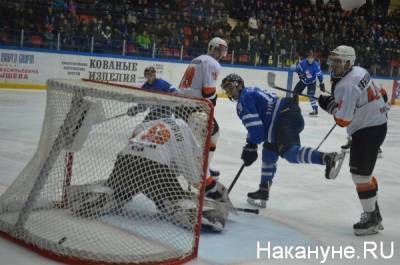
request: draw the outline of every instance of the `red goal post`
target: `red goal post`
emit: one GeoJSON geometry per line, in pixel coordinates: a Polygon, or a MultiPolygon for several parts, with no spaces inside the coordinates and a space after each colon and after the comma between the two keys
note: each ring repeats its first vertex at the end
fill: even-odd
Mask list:
{"type": "MultiPolygon", "coordinates": [[[[0,197],[0,235],[20,244],[46,257],[69,264],[181,264],[190,260],[197,256],[201,223],[201,216],[208,165],[208,153],[213,125],[213,106],[208,100],[146,90],[130,86],[85,80],[48,80],[46,113],[39,145],[34,157],[8,189],[0,197]],[[145,115],[140,114],[135,117],[110,118],[117,116],[132,103],[146,105],[147,109],[156,109],[160,107],[181,109],[180,117],[187,122],[193,110],[205,113],[207,118],[198,122],[203,123],[205,130],[199,132],[191,128],[198,141],[202,156],[200,160],[201,176],[184,179],[189,175],[196,173],[191,166],[180,165],[179,181],[195,190],[184,191],[186,201],[191,200],[196,207],[191,213],[195,218],[192,222],[180,223],[171,216],[170,208],[166,207],[162,209],[146,198],[137,198],[137,204],[144,203],[144,208],[155,208],[154,213],[137,213],[134,207],[114,216],[104,215],[96,210],[89,217],[80,215],[76,216],[71,201],[72,188],[77,189],[80,196],[87,196],[82,189],[104,182],[114,171],[115,159],[119,157],[121,148],[130,129],[142,123],[145,115]],[[98,116],[100,111],[105,118],[102,123],[93,122],[85,126],[90,115],[98,116]]],[[[176,190],[166,192],[165,198],[176,195],[176,190]]],[[[147,167],[153,163],[142,167],[135,174],[145,171],[147,167]]],[[[161,166],[157,172],[170,169],[161,166]]],[[[173,152],[181,152],[178,147],[173,152]]],[[[110,201],[114,200],[106,197],[110,201]]]]}

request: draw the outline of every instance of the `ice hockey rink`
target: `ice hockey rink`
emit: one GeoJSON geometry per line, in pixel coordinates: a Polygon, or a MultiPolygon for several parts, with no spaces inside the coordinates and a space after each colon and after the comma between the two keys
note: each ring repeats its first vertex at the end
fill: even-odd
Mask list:
{"type": "MultiPolygon", "coordinates": [[[[242,213],[230,215],[224,232],[220,234],[202,233],[200,240],[199,258],[189,264],[400,264],[400,107],[394,106],[389,113],[389,129],[383,148],[383,158],[378,159],[374,174],[379,180],[379,201],[385,229],[380,234],[364,237],[353,236],[352,224],[359,220],[361,209],[349,171],[347,157],[337,180],[329,181],[324,178],[324,167],[315,165],[293,165],[281,159],[278,163],[278,170],[273,184],[267,209],[260,211],[260,215],[242,213]],[[265,249],[269,241],[272,246],[290,247],[303,246],[312,248],[333,246],[336,250],[350,246],[355,248],[355,258],[349,260],[337,254],[326,260],[312,255],[310,259],[290,259],[268,258],[266,252],[259,252],[261,257],[257,260],[257,242],[265,249]],[[376,258],[368,252],[364,257],[364,246],[377,244],[376,258]],[[382,256],[391,257],[386,259],[382,256]]],[[[40,135],[46,101],[46,91],[10,90],[0,90],[0,194],[8,187],[34,154],[40,135]]],[[[241,165],[240,154],[246,135],[245,129],[236,115],[235,103],[221,99],[216,108],[216,116],[221,128],[221,133],[212,167],[221,171],[221,181],[228,187],[241,165]]],[[[18,265],[57,264],[10,242],[0,237],[0,265],[18,265]]],[[[334,123],[332,118],[321,110],[318,118],[307,117],[310,107],[308,103],[301,103],[306,124],[305,129],[301,135],[303,145],[316,147],[334,123]]],[[[259,161],[250,167],[245,168],[231,194],[231,199],[236,207],[251,207],[245,202],[247,192],[253,191],[258,187],[261,165],[259,161]]],[[[340,146],[346,142],[345,129],[337,127],[321,147],[321,151],[339,151],[340,146]]]]}

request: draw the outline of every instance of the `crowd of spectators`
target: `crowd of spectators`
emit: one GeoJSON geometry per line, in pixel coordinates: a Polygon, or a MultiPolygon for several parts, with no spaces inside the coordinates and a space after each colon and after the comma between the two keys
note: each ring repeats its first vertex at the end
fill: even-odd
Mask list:
{"type": "Polygon", "coordinates": [[[358,56],[358,63],[379,74],[388,74],[390,61],[399,61],[400,33],[400,14],[399,10],[388,13],[387,1],[374,1],[381,4],[373,3],[369,0],[362,7],[352,10],[343,10],[338,0],[322,1],[284,0],[115,0],[5,0],[0,2],[0,45],[20,45],[21,32],[23,28],[24,45],[54,49],[57,47],[69,50],[121,53],[124,45],[127,54],[151,55],[155,46],[156,56],[179,57],[183,46],[184,58],[188,59],[206,51],[208,41],[216,35],[228,41],[230,53],[225,60],[231,62],[233,49],[235,62],[261,65],[288,66],[308,50],[313,50],[320,58],[322,65],[326,69],[326,58],[329,50],[340,44],[355,46],[358,56]]]}

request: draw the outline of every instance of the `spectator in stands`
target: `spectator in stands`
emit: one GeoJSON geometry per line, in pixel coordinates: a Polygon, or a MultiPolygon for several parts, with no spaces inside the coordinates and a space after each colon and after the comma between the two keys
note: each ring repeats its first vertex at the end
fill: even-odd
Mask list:
{"type": "MultiPolygon", "coordinates": [[[[265,64],[269,56],[276,58],[279,54],[285,61],[290,54],[295,54],[313,48],[322,56],[322,66],[326,66],[323,60],[328,54],[328,50],[342,43],[359,48],[358,62],[368,64],[389,74],[389,60],[399,60],[400,54],[397,50],[400,45],[400,11],[396,10],[387,14],[389,0],[381,1],[367,0],[364,5],[351,11],[343,10],[339,0],[329,0],[325,5],[323,0],[317,0],[315,4],[310,1],[290,0],[281,1],[273,0],[268,1],[254,0],[227,0],[219,1],[213,0],[181,1],[115,0],[93,0],[93,2],[72,0],[22,1],[0,1],[0,9],[2,13],[0,27],[11,29],[8,38],[13,43],[20,43],[20,30],[24,28],[25,41],[30,41],[32,36],[42,37],[48,48],[55,48],[57,33],[62,33],[61,40],[62,48],[80,49],[78,45],[88,40],[87,34],[94,37],[97,51],[101,51],[100,42],[108,25],[111,29],[112,39],[117,43],[122,43],[122,39],[126,39],[130,42],[136,42],[138,46],[145,50],[150,48],[153,40],[157,45],[172,46],[181,45],[204,49],[212,36],[219,36],[231,40],[235,53],[260,54],[260,62],[265,64]],[[367,58],[375,55],[379,51],[379,58],[367,58]],[[271,47],[266,47],[264,40],[269,41],[271,47]],[[380,60],[381,65],[375,66],[376,60],[380,60]],[[362,46],[368,43],[369,51],[362,46]],[[84,32],[84,38],[76,36],[84,32]],[[261,34],[265,34],[265,39],[261,40],[261,34]],[[281,50],[285,50],[285,54],[280,54],[281,50]]],[[[121,53],[120,47],[114,46],[109,48],[121,53]]]]}
{"type": "Polygon", "coordinates": [[[143,49],[147,50],[151,48],[151,40],[146,30],[142,30],[144,31],[138,35],[136,39],[136,42],[139,47],[143,49]]]}

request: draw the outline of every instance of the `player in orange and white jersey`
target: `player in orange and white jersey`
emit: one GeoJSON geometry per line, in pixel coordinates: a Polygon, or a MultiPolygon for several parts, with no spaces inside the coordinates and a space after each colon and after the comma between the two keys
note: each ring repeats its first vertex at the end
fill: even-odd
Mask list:
{"type": "Polygon", "coordinates": [[[379,149],[385,138],[387,130],[387,106],[379,89],[373,82],[369,73],[363,67],[353,66],[356,57],[355,51],[352,47],[341,45],[332,50],[328,59],[331,69],[331,75],[333,82],[333,96],[327,96],[321,95],[318,101],[320,106],[329,113],[333,115],[335,122],[342,127],[347,127],[347,133],[352,139],[350,150],[350,170],[364,212],[361,216],[361,220],[353,226],[356,235],[364,235],[376,233],[384,227],[381,225],[382,219],[377,201],[377,193],[378,189],[377,178],[373,176],[373,172],[377,158],[379,149]]]}
{"type": "MultiPolygon", "coordinates": [[[[218,76],[219,76],[221,67],[218,61],[225,56],[226,56],[228,47],[226,41],[216,36],[215,38],[211,39],[208,45],[208,50],[207,54],[201,55],[193,59],[187,68],[180,83],[179,88],[181,93],[187,95],[209,99],[213,103],[214,107],[216,105],[217,97],[216,89],[218,76]]],[[[216,148],[216,144],[219,137],[219,126],[214,118],[214,127],[212,132],[210,152],[209,153],[209,161],[211,161],[216,148]]],[[[219,176],[219,172],[214,170],[210,170],[210,174],[215,177],[219,176]]]]}

